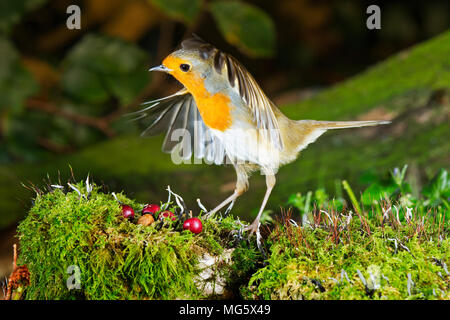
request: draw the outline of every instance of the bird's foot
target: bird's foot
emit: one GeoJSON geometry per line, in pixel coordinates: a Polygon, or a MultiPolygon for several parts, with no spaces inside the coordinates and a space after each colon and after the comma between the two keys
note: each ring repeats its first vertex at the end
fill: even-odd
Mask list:
{"type": "Polygon", "coordinates": [[[230,231],[230,234],[228,235],[234,239],[235,239],[236,243],[239,243],[244,240],[243,235],[244,229],[242,228],[238,230],[234,230],[230,231]]]}
{"type": "Polygon", "coordinates": [[[217,212],[217,210],[213,210],[215,209],[208,211],[203,217],[206,219],[208,219],[215,215],[217,212]]]}
{"type": "MultiPolygon", "coordinates": [[[[211,217],[219,211],[220,206],[206,213],[204,216],[207,219],[211,218],[211,217]]],[[[232,201],[230,205],[227,208],[224,214],[223,213],[223,217],[226,217],[230,212],[233,207],[234,203],[234,201],[232,201]]]]}
{"type": "Polygon", "coordinates": [[[244,229],[246,231],[250,231],[248,237],[249,238],[255,233],[258,231],[259,227],[259,221],[255,220],[255,221],[244,229]]]}

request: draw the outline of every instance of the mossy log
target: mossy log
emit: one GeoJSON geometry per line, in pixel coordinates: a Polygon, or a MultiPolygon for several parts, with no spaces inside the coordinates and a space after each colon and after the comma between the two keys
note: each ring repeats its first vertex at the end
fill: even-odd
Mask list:
{"type": "MultiPolygon", "coordinates": [[[[355,186],[361,173],[368,170],[383,170],[407,163],[420,169],[423,174],[434,173],[438,167],[449,167],[450,133],[449,121],[450,55],[450,31],[431,40],[398,54],[358,75],[303,102],[282,107],[284,113],[294,119],[341,120],[368,119],[393,119],[392,125],[363,129],[353,129],[327,133],[302,153],[297,161],[280,169],[277,183],[267,208],[275,209],[287,199],[288,195],[317,185],[333,188],[334,181],[344,178],[355,186]]],[[[200,197],[206,206],[212,207],[233,191],[235,178],[233,168],[202,165],[174,165],[169,155],[160,152],[162,137],[143,139],[137,136],[125,136],[93,146],[75,154],[58,158],[38,165],[19,164],[0,167],[0,228],[13,224],[23,217],[29,204],[30,191],[22,187],[21,182],[26,184],[30,181],[38,187],[49,174],[50,181],[57,182],[59,171],[64,181],[70,174],[69,163],[79,180],[91,172],[95,181],[103,181],[116,191],[124,190],[141,202],[157,202],[163,198],[167,184],[184,195],[189,207],[195,210],[197,206],[195,200],[200,197]]],[[[248,218],[252,210],[258,207],[264,192],[264,179],[257,174],[250,182],[250,190],[239,199],[234,209],[235,214],[248,218]]]]}
{"type": "Polygon", "coordinates": [[[29,284],[26,288],[26,299],[113,299],[175,299],[232,298],[235,279],[239,279],[236,271],[242,272],[242,266],[250,263],[241,260],[242,252],[246,252],[245,257],[254,256],[257,249],[247,247],[245,242],[236,245],[233,237],[229,237],[230,232],[240,229],[240,224],[231,217],[219,220],[215,218],[202,219],[202,230],[198,235],[182,227],[189,214],[170,202],[166,202],[167,206],[154,213],[154,222],[149,225],[139,223],[144,205],[128,198],[124,195],[105,192],[102,188],[91,184],[78,183],[70,187],[51,189],[35,197],[34,204],[26,218],[17,226],[20,245],[19,264],[26,265],[30,275],[29,284]],[[122,203],[132,208],[136,214],[132,217],[123,217],[122,203]],[[163,218],[162,211],[167,209],[176,214],[173,219],[163,218]]]}

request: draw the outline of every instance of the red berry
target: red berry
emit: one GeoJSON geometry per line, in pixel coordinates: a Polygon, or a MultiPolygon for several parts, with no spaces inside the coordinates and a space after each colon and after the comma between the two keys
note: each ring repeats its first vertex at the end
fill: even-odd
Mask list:
{"type": "Polygon", "coordinates": [[[200,233],[202,230],[202,223],[200,219],[195,217],[194,218],[190,218],[185,221],[183,225],[184,230],[185,229],[189,229],[192,232],[196,234],[200,233]]]}
{"type": "Polygon", "coordinates": [[[127,205],[122,205],[122,214],[124,218],[129,219],[133,219],[135,214],[133,208],[127,205]]]}
{"type": "Polygon", "coordinates": [[[169,218],[173,221],[174,221],[176,220],[176,216],[170,211],[166,210],[166,211],[161,212],[159,216],[161,220],[165,218],[169,218]]]}
{"type": "Polygon", "coordinates": [[[183,224],[183,229],[185,230],[189,230],[190,228],[191,219],[187,219],[183,224]]]}
{"type": "Polygon", "coordinates": [[[142,211],[143,214],[149,214],[147,213],[153,214],[158,212],[159,210],[160,212],[160,206],[159,206],[155,204],[148,204],[146,205],[145,205],[142,211]]]}

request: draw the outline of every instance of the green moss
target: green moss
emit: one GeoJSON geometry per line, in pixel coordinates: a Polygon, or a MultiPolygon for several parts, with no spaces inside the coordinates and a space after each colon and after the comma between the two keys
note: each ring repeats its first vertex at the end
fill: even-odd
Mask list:
{"type": "MultiPolygon", "coordinates": [[[[340,198],[329,198],[325,189],[291,195],[289,202],[301,216],[295,223],[289,211],[276,220],[270,228],[263,228],[262,253],[255,243],[255,236],[249,241],[246,234],[240,234],[242,222],[230,216],[203,219],[203,231],[198,235],[182,230],[183,215],[176,221],[156,222],[146,227],[136,223],[144,206],[120,193],[116,198],[122,203],[132,206],[137,214],[133,221],[123,219],[120,203],[110,194],[95,186],[89,195],[83,182],[74,186],[79,191],[55,189],[45,193],[39,192],[28,215],[18,228],[21,248],[19,264],[26,264],[31,274],[31,282],[25,292],[27,299],[200,299],[204,298],[285,299],[450,299],[450,275],[447,267],[450,263],[450,249],[448,203],[450,182],[447,170],[440,170],[421,192],[414,192],[406,180],[407,166],[400,170],[395,168],[388,176],[370,178],[371,184],[358,198],[348,183],[343,183],[345,191],[351,196],[349,202],[341,191],[340,198]],[[67,269],[76,265],[80,272],[80,288],[68,290],[73,273],[67,269]],[[213,291],[219,287],[226,287],[226,292],[213,291]]],[[[166,203],[174,213],[179,207],[166,203]]]]}
{"type": "MultiPolygon", "coordinates": [[[[203,220],[203,232],[197,236],[189,231],[182,231],[182,221],[156,222],[149,226],[140,225],[136,223],[143,205],[127,198],[122,194],[116,195],[120,201],[133,207],[137,215],[132,222],[122,218],[121,206],[112,195],[102,192],[96,185],[88,197],[85,191],[81,197],[75,190],[65,193],[58,189],[37,196],[33,206],[25,220],[20,223],[18,230],[21,248],[20,261],[28,266],[31,274],[31,283],[26,292],[26,299],[173,299],[178,298],[193,299],[206,298],[194,281],[199,272],[197,259],[205,252],[211,255],[220,255],[223,249],[232,245],[228,238],[229,232],[238,227],[233,218],[203,220]],[[73,265],[79,267],[81,289],[68,290],[67,282],[73,274],[73,270],[67,269],[73,265]]],[[[75,186],[78,190],[85,190],[85,184],[80,183],[75,186]]]]}
{"type": "Polygon", "coordinates": [[[344,119],[354,116],[378,106],[382,106],[389,110],[403,111],[411,107],[407,102],[411,98],[422,98],[426,92],[450,87],[450,75],[448,67],[448,57],[450,53],[450,32],[446,32],[434,38],[393,56],[386,60],[372,67],[355,77],[336,86],[313,98],[303,102],[287,106],[283,109],[287,115],[294,118],[300,114],[306,119],[344,119]],[[400,98],[404,99],[399,103],[400,98]]]}
{"type": "Polygon", "coordinates": [[[314,198],[298,194],[291,196],[289,202],[303,214],[301,222],[293,223],[289,212],[277,221],[267,241],[269,255],[265,266],[254,273],[246,287],[240,291],[246,299],[450,299],[450,274],[447,267],[450,262],[450,219],[447,200],[450,190],[447,170],[440,170],[429,184],[422,191],[423,197],[414,197],[410,186],[405,180],[406,165],[402,170],[394,170],[388,179],[376,179],[363,193],[359,202],[348,183],[343,183],[356,214],[346,207],[345,198],[329,199],[323,190],[316,191],[314,198]],[[307,210],[314,205],[314,211],[307,210]],[[313,198],[315,203],[309,203],[313,198]]]}

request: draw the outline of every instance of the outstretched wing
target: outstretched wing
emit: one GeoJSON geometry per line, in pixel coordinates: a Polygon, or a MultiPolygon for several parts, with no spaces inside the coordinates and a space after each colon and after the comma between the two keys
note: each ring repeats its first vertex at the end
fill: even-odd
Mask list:
{"type": "Polygon", "coordinates": [[[264,93],[250,73],[235,59],[231,56],[222,53],[223,58],[218,58],[219,61],[224,59],[228,77],[230,83],[239,93],[241,97],[250,109],[257,126],[266,135],[273,146],[280,150],[284,149],[277,120],[273,111],[274,105],[264,93]]]}
{"type": "Polygon", "coordinates": [[[176,152],[183,159],[190,159],[194,154],[194,158],[205,159],[207,163],[224,164],[226,155],[223,144],[214,136],[209,128],[204,124],[195,102],[192,96],[186,89],[182,89],[174,94],[163,98],[144,103],[150,106],[129,115],[137,115],[136,120],[140,119],[144,119],[150,122],[146,130],[142,132],[141,136],[152,136],[167,131],[162,147],[163,151],[169,153],[176,152]]]}
{"type": "Polygon", "coordinates": [[[193,37],[183,41],[181,45],[183,49],[190,50],[195,50],[199,51],[201,57],[206,60],[212,59],[215,71],[221,74],[226,74],[228,80],[231,85],[241,97],[250,110],[254,120],[258,129],[262,129],[262,131],[273,145],[280,150],[283,148],[283,144],[280,133],[277,119],[274,113],[275,106],[265,94],[250,73],[246,70],[244,66],[233,57],[219,50],[194,34],[193,37]]]}

